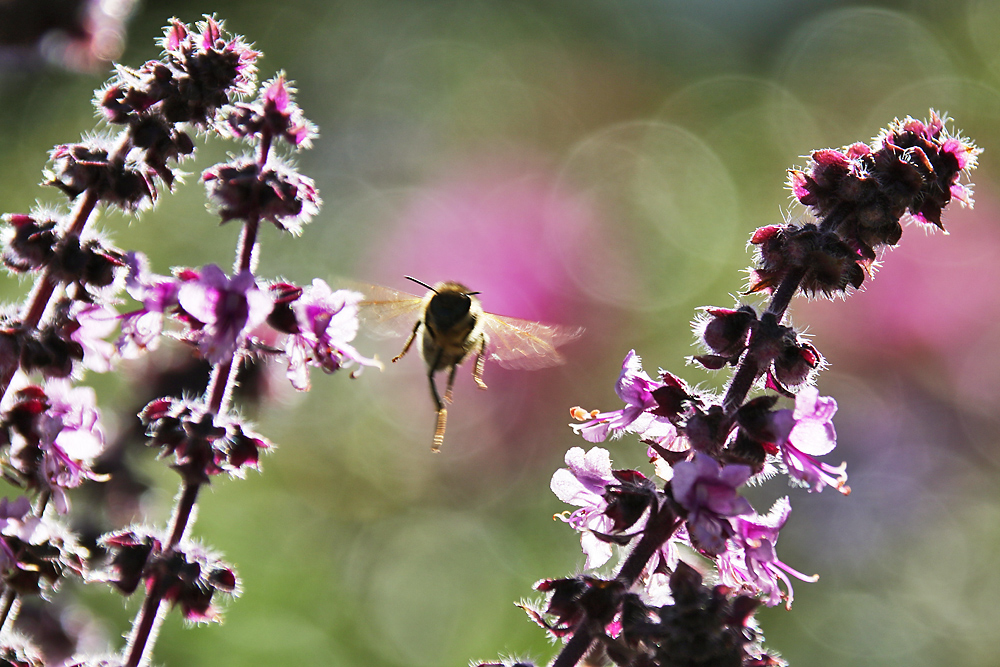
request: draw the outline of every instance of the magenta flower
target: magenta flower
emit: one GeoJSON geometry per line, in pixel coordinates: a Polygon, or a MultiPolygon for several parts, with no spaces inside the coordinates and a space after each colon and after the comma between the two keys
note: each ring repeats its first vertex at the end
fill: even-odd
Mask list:
{"type": "MultiPolygon", "coordinates": [[[[646,437],[659,441],[673,438],[676,432],[672,424],[646,411],[659,406],[652,393],[662,384],[650,379],[641,366],[641,359],[632,349],[624,359],[620,376],[616,385],[616,393],[627,405],[619,410],[602,413],[590,414],[590,420],[582,424],[571,425],[574,431],[590,442],[603,442],[611,432],[616,436],[625,431],[642,434],[646,437]]],[[[579,409],[573,413],[583,418],[587,413],[579,409]]]]}
{"type": "Polygon", "coordinates": [[[793,588],[788,574],[806,582],[816,582],[818,575],[806,575],[786,565],[777,558],[775,550],[778,534],[791,512],[788,497],[782,497],[775,502],[767,516],[740,516],[735,519],[736,533],[731,542],[732,547],[720,556],[718,562],[719,573],[724,583],[738,587],[745,587],[762,596],[763,602],[769,606],[775,606],[785,597],[786,608],[790,608],[793,600],[793,588]],[[779,581],[785,584],[787,594],[782,593],[779,581]]]}
{"type": "Polygon", "coordinates": [[[253,275],[247,271],[230,278],[216,265],[207,265],[202,270],[198,279],[185,282],[179,287],[178,300],[182,308],[205,326],[200,332],[199,346],[206,359],[213,363],[222,363],[231,357],[252,329],[264,322],[271,310],[272,302],[267,292],[258,288],[253,275]]]}
{"type": "Polygon", "coordinates": [[[142,351],[156,349],[160,335],[163,331],[166,313],[178,307],[178,295],[182,281],[176,278],[158,275],[150,272],[146,256],[138,252],[129,252],[126,257],[126,263],[129,268],[126,280],[126,291],[134,299],[142,304],[141,309],[121,315],[121,334],[117,342],[118,354],[123,358],[136,358],[142,351]]]}
{"type": "Polygon", "coordinates": [[[71,339],[83,348],[83,366],[98,373],[108,372],[111,368],[116,346],[106,339],[118,326],[119,314],[110,306],[77,301],[73,303],[70,316],[79,327],[69,335],[71,339]]]}
{"type": "Polygon", "coordinates": [[[697,451],[693,461],[684,461],[675,465],[671,484],[675,500],[688,511],[687,526],[693,544],[708,554],[717,555],[726,549],[726,540],[733,536],[734,530],[730,518],[751,513],[753,509],[748,501],[737,494],[737,488],[747,481],[752,474],[751,467],[743,465],[728,465],[722,466],[711,457],[697,451]]]}
{"type": "Polygon", "coordinates": [[[607,487],[618,483],[612,472],[610,456],[606,449],[595,447],[586,452],[581,447],[573,447],[567,451],[565,458],[567,468],[561,468],[554,473],[550,483],[550,489],[560,500],[580,508],[567,515],[561,514],[555,516],[570,525],[573,529],[581,532],[581,546],[587,557],[585,567],[589,569],[599,567],[611,559],[612,549],[610,544],[598,538],[593,531],[608,535],[614,528],[614,521],[605,514],[608,504],[604,496],[607,487]]]}
{"type": "Polygon", "coordinates": [[[817,461],[815,457],[829,453],[836,446],[836,434],[832,421],[837,408],[836,401],[831,397],[820,397],[817,387],[810,386],[802,389],[797,395],[794,411],[786,410],[774,412],[773,419],[782,424],[781,431],[788,434],[778,444],[789,476],[801,483],[812,492],[817,492],[829,485],[846,495],[851,491],[847,485],[846,462],[836,467],[817,461]]]}
{"type": "Polygon", "coordinates": [[[39,421],[39,445],[42,455],[40,475],[52,496],[57,511],[62,514],[68,513],[69,505],[64,489],[77,487],[87,479],[104,481],[105,477],[94,473],[89,467],[104,450],[105,438],[100,422],[100,412],[96,405],[96,394],[91,387],[72,387],[64,381],[49,381],[44,388],[49,406],[39,421]]]}
{"type": "Polygon", "coordinates": [[[365,366],[383,367],[379,361],[362,356],[349,342],[353,340],[358,330],[358,304],[363,297],[360,293],[344,290],[331,291],[327,283],[316,278],[310,287],[304,289],[300,297],[293,302],[292,307],[299,332],[289,334],[286,345],[286,353],[289,363],[287,375],[293,386],[302,392],[310,389],[309,366],[319,367],[328,374],[356,363],[360,366],[356,374],[365,366]]]}

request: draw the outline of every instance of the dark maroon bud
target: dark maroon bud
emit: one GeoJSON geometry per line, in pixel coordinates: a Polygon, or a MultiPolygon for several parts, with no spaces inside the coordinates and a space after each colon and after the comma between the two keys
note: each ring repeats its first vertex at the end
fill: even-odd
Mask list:
{"type": "Polygon", "coordinates": [[[27,371],[38,371],[50,378],[62,378],[67,377],[72,373],[74,361],[81,361],[83,357],[83,347],[77,342],[65,339],[54,329],[49,327],[38,331],[32,336],[25,336],[22,343],[20,359],[21,367],[27,371]]]}
{"type": "Polygon", "coordinates": [[[675,376],[663,370],[660,375],[660,379],[663,384],[651,393],[658,406],[649,412],[667,418],[672,422],[679,421],[691,405],[700,405],[701,401],[694,395],[690,393],[685,383],[675,376]]]}
{"type": "Polygon", "coordinates": [[[760,473],[767,459],[768,450],[764,444],[750,437],[743,431],[739,430],[730,445],[723,451],[721,461],[727,464],[740,464],[749,466],[755,474],[760,473]]]}
{"type": "Polygon", "coordinates": [[[247,221],[268,221],[282,230],[297,234],[303,225],[317,212],[320,201],[313,182],[309,179],[280,164],[261,169],[253,159],[242,159],[226,164],[220,164],[204,172],[202,178],[206,185],[209,197],[218,208],[218,213],[224,222],[235,219],[247,221]]]}
{"type": "Polygon", "coordinates": [[[150,556],[161,548],[160,541],[145,531],[141,534],[130,529],[104,535],[99,542],[111,555],[106,571],[102,578],[126,595],[131,595],[146,575],[150,556]]]}
{"type": "Polygon", "coordinates": [[[774,372],[776,380],[784,386],[797,386],[806,382],[811,376],[814,370],[822,364],[823,360],[817,349],[810,343],[800,340],[796,337],[785,346],[781,353],[774,360],[774,372]]]}
{"type": "Polygon", "coordinates": [[[620,485],[610,485],[606,488],[604,497],[608,505],[604,512],[606,516],[612,519],[615,532],[626,530],[636,523],[646,511],[657,504],[657,494],[655,484],[636,470],[617,470],[612,473],[620,481],[620,485]]]}
{"type": "Polygon", "coordinates": [[[764,395],[748,401],[737,410],[735,418],[740,430],[755,441],[763,443],[776,443],[780,434],[775,432],[773,421],[771,417],[773,408],[780,398],[772,395],[764,395]]]}
{"type": "Polygon", "coordinates": [[[711,307],[704,309],[709,318],[705,324],[701,337],[704,344],[717,355],[728,358],[738,356],[745,349],[750,329],[757,318],[757,314],[752,307],[745,305],[736,310],[711,307]]]}
{"type": "Polygon", "coordinates": [[[680,429],[689,441],[693,449],[713,455],[719,452],[728,434],[728,428],[724,428],[728,423],[728,418],[720,405],[711,405],[706,411],[699,407],[694,407],[694,413],[690,415],[680,429]]]}
{"type": "Polygon", "coordinates": [[[53,247],[57,239],[57,222],[53,220],[37,220],[31,216],[23,214],[12,214],[3,216],[3,221],[12,226],[15,232],[3,255],[4,264],[13,271],[20,272],[40,269],[48,265],[55,253],[53,247]]]}
{"type": "Polygon", "coordinates": [[[302,294],[302,288],[288,283],[278,283],[270,286],[271,295],[275,305],[267,319],[267,324],[279,332],[291,334],[299,333],[300,329],[292,305],[302,294]]]}
{"type": "Polygon", "coordinates": [[[98,198],[108,204],[116,205],[130,211],[138,209],[147,201],[155,197],[155,191],[142,172],[135,164],[118,160],[110,161],[107,148],[100,145],[98,139],[87,143],[56,146],[51,157],[55,167],[46,184],[56,186],[72,199],[88,189],[93,189],[98,198]]]}

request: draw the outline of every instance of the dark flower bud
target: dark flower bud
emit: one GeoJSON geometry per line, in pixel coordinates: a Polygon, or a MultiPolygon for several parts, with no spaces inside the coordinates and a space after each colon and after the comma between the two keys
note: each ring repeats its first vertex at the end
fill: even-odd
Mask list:
{"type": "Polygon", "coordinates": [[[675,604],[661,607],[658,611],[660,617],[659,632],[654,665],[712,665],[740,667],[757,658],[757,651],[750,652],[757,637],[750,624],[755,601],[752,597],[743,595],[732,597],[726,587],[720,585],[710,589],[703,585],[701,574],[682,561],[670,579],[670,586],[675,604]]]}
{"type": "Polygon", "coordinates": [[[712,455],[720,451],[728,435],[729,419],[720,405],[710,405],[707,410],[695,406],[693,412],[679,429],[687,439],[693,449],[712,455]]]}
{"type": "Polygon", "coordinates": [[[47,184],[56,186],[72,199],[87,190],[93,189],[97,197],[106,204],[118,206],[127,211],[137,210],[156,196],[155,190],[141,169],[134,163],[122,160],[109,160],[109,150],[103,141],[95,139],[83,143],[57,146],[52,152],[53,170],[47,173],[47,184]]]}
{"type": "Polygon", "coordinates": [[[269,288],[274,304],[273,308],[267,319],[267,324],[277,331],[289,334],[295,334],[301,331],[292,305],[303,293],[303,288],[287,283],[275,283],[269,288]]]}
{"type": "Polygon", "coordinates": [[[53,266],[53,276],[61,282],[98,287],[108,286],[114,281],[117,270],[127,264],[125,254],[116,248],[106,247],[98,239],[89,239],[82,242],[78,236],[70,235],[60,239],[56,246],[56,256],[53,266]]]}
{"type": "Polygon", "coordinates": [[[665,417],[674,423],[679,422],[687,411],[693,406],[701,405],[701,401],[687,386],[683,381],[668,372],[662,371],[660,377],[662,385],[651,392],[653,397],[657,404],[650,412],[658,416],[665,417]]]}
{"type": "Polygon", "coordinates": [[[14,234],[7,245],[3,255],[3,262],[11,271],[21,272],[40,269],[48,265],[54,255],[53,247],[57,239],[57,221],[49,219],[45,220],[37,220],[31,216],[23,214],[12,214],[3,216],[3,221],[14,228],[14,234]]]}
{"type": "Polygon", "coordinates": [[[212,605],[212,601],[216,594],[220,593],[232,596],[238,593],[239,583],[235,572],[232,567],[215,557],[199,546],[192,544],[182,544],[170,551],[158,565],[159,574],[162,578],[158,583],[165,587],[164,599],[175,606],[179,606],[185,619],[189,621],[205,622],[219,620],[217,611],[212,605]]]}
{"type": "Polygon", "coordinates": [[[265,85],[258,101],[252,104],[237,104],[226,120],[230,132],[237,137],[257,137],[267,139],[280,138],[297,148],[308,148],[316,134],[315,126],[303,116],[301,110],[292,99],[295,89],[280,75],[265,85]]]}
{"type": "Polygon", "coordinates": [[[195,148],[193,141],[187,133],[180,131],[157,116],[145,116],[131,126],[132,143],[138,148],[143,149],[143,160],[146,166],[171,189],[174,181],[174,173],[167,163],[169,161],[179,162],[194,152],[195,148]]]}
{"type": "Polygon", "coordinates": [[[773,366],[775,378],[780,385],[787,387],[800,385],[807,382],[811,377],[814,371],[823,363],[823,359],[817,349],[812,344],[795,337],[787,341],[780,354],[775,357],[773,366]]]}
{"type": "Polygon", "coordinates": [[[775,424],[771,417],[772,409],[780,398],[772,395],[764,395],[748,401],[737,410],[735,418],[741,432],[758,442],[770,444],[769,453],[777,453],[777,448],[772,445],[777,442],[781,435],[775,431],[775,424]]]}
{"type": "Polygon", "coordinates": [[[279,163],[262,169],[249,157],[232,162],[220,164],[204,172],[202,178],[206,185],[208,196],[218,208],[218,213],[224,222],[234,219],[249,221],[268,221],[280,229],[298,235],[303,227],[319,210],[320,198],[312,180],[279,163]]]}
{"type": "Polygon", "coordinates": [[[162,548],[160,540],[147,530],[124,530],[107,534],[100,539],[100,543],[111,555],[108,565],[100,578],[109,583],[126,595],[132,595],[146,574],[151,555],[162,548]]]}
{"type": "Polygon", "coordinates": [[[0,516],[4,523],[4,530],[0,540],[3,544],[0,550],[0,577],[5,585],[22,595],[40,595],[57,588],[61,579],[71,574],[78,576],[82,574],[86,551],[78,546],[75,536],[63,525],[47,518],[35,517],[31,512],[30,502],[23,496],[16,500],[0,499],[0,516]]]}
{"type": "Polygon", "coordinates": [[[620,484],[606,487],[604,498],[608,504],[603,513],[612,520],[615,532],[626,530],[635,524],[645,513],[649,509],[657,505],[657,490],[653,482],[635,470],[614,470],[613,474],[620,484]]]}
{"type": "Polygon", "coordinates": [[[259,469],[259,451],[271,448],[271,444],[244,424],[235,416],[215,416],[201,403],[165,397],[150,402],[139,415],[147,428],[148,446],[161,448],[161,456],[172,455],[174,459],[173,467],[190,483],[205,483],[213,476],[223,473],[241,477],[246,468],[259,469]]]}
{"type": "Polygon", "coordinates": [[[909,118],[895,122],[869,146],[855,144],[840,151],[829,149],[813,152],[809,166],[802,170],[790,170],[789,183],[795,197],[811,209],[820,220],[822,229],[835,232],[847,243],[867,254],[881,246],[898,244],[902,231],[899,219],[908,211],[919,221],[941,227],[941,212],[954,196],[964,204],[972,203],[968,187],[957,183],[961,172],[974,167],[979,151],[972,143],[944,132],[944,121],[932,111],[930,121],[926,123],[909,118]]]}
{"type": "Polygon", "coordinates": [[[196,26],[201,31],[197,34],[176,20],[167,30],[162,42],[176,82],[170,95],[162,96],[162,113],[169,123],[188,122],[204,127],[212,122],[216,111],[236,97],[250,93],[256,82],[256,59],[260,54],[249,47],[240,36],[232,37],[226,34],[221,23],[209,18],[196,26]]]}
{"type": "Polygon", "coordinates": [[[845,291],[850,287],[859,288],[864,280],[865,270],[876,256],[870,246],[859,244],[853,247],[831,231],[822,230],[812,223],[799,226],[792,225],[770,226],[757,229],[750,242],[758,247],[757,266],[751,271],[751,280],[748,292],[771,291],[791,272],[801,276],[801,289],[809,295],[822,294],[828,296],[845,291]]]}
{"type": "Polygon", "coordinates": [[[239,583],[235,573],[231,567],[198,545],[184,542],[165,551],[163,539],[152,529],[136,528],[108,534],[100,540],[112,555],[108,567],[97,577],[113,585],[127,595],[135,591],[141,581],[147,581],[162,591],[163,599],[180,608],[188,621],[208,621],[219,620],[212,601],[216,593],[237,595],[239,583]]]}
{"type": "Polygon", "coordinates": [[[700,330],[701,340],[708,349],[718,355],[729,358],[739,356],[745,348],[750,329],[757,318],[756,312],[751,306],[745,305],[735,310],[723,308],[707,307],[703,309],[708,316],[695,326],[700,330]]]}
{"type": "Polygon", "coordinates": [[[20,342],[20,365],[26,372],[37,371],[50,378],[66,378],[72,373],[74,361],[83,361],[84,350],[81,344],[63,337],[61,330],[50,326],[35,331],[30,335],[24,335],[20,342]]]}

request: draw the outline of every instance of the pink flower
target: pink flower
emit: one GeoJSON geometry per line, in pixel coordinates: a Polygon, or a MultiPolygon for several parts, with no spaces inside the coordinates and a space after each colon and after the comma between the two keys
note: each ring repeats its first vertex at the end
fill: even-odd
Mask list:
{"type": "Polygon", "coordinates": [[[258,288],[253,275],[247,271],[230,278],[216,265],[206,265],[198,278],[184,283],[179,289],[178,302],[186,312],[206,326],[199,332],[199,348],[210,363],[221,363],[231,358],[243,341],[255,327],[264,322],[271,310],[272,302],[268,293],[258,288]]]}
{"type": "Polygon", "coordinates": [[[292,304],[299,332],[288,335],[286,353],[288,360],[288,378],[296,389],[303,391],[309,390],[309,366],[318,367],[328,374],[354,364],[360,364],[358,372],[365,366],[382,367],[381,362],[362,356],[349,342],[353,340],[358,330],[358,304],[363,297],[360,293],[344,290],[332,291],[325,281],[316,278],[292,304]]]}
{"type": "Polygon", "coordinates": [[[817,461],[815,457],[829,453],[836,446],[836,434],[832,421],[837,408],[836,401],[831,397],[820,397],[817,387],[810,386],[801,390],[796,397],[795,411],[782,410],[774,413],[774,419],[789,423],[790,416],[791,427],[779,443],[782,459],[791,478],[800,482],[812,492],[817,492],[829,485],[846,495],[851,491],[847,485],[846,462],[836,467],[817,461]]]}
{"type": "Polygon", "coordinates": [[[793,588],[788,574],[806,582],[815,582],[819,577],[806,575],[786,565],[777,558],[775,548],[779,531],[792,511],[787,496],[776,501],[767,516],[740,516],[735,519],[736,533],[730,542],[732,547],[720,555],[718,562],[719,573],[724,583],[738,587],[745,587],[762,596],[765,604],[773,606],[779,603],[784,596],[786,600],[786,607],[790,608],[793,598],[793,588]],[[783,594],[778,582],[784,582],[787,594],[783,594]]]}
{"type": "Polygon", "coordinates": [[[730,518],[751,513],[753,509],[748,501],[737,493],[737,488],[747,481],[753,472],[748,465],[721,465],[711,457],[697,451],[693,461],[682,461],[675,465],[671,484],[675,501],[688,511],[687,520],[688,531],[693,543],[707,554],[717,555],[726,549],[726,540],[733,536],[734,530],[730,518]]]}
{"type": "Polygon", "coordinates": [[[555,515],[581,533],[581,546],[587,557],[585,567],[589,569],[599,567],[608,561],[612,554],[611,545],[594,535],[593,530],[608,535],[614,528],[614,521],[605,514],[608,504],[604,496],[607,485],[618,484],[612,472],[609,452],[602,448],[594,447],[585,453],[582,448],[574,447],[566,452],[565,460],[567,467],[558,470],[554,473],[550,483],[551,490],[560,500],[580,508],[567,515],[555,515]]]}

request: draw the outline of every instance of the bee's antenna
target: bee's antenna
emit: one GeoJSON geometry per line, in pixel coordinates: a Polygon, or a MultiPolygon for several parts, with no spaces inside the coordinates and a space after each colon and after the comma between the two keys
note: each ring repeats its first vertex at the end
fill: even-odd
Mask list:
{"type": "Polygon", "coordinates": [[[437,295],[437,291],[434,288],[427,284],[411,276],[405,276],[405,278],[422,286],[436,293],[437,295]]]}

